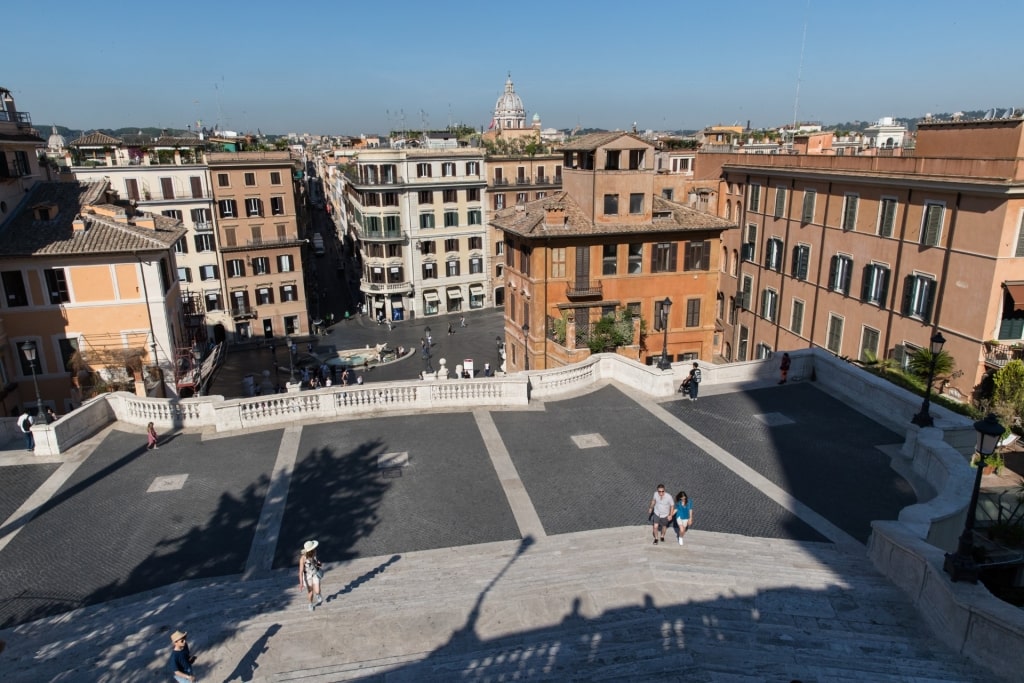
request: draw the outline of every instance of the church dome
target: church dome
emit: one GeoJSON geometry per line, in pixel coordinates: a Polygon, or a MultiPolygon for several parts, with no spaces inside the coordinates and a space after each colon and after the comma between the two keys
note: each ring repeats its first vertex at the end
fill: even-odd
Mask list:
{"type": "Polygon", "coordinates": [[[521,99],[515,92],[513,83],[509,74],[503,93],[498,99],[495,106],[494,119],[498,127],[507,129],[512,128],[523,128],[525,123],[525,110],[521,99]]]}
{"type": "Polygon", "coordinates": [[[51,128],[52,132],[48,139],[47,146],[49,150],[63,150],[66,145],[66,141],[64,137],[58,133],[56,127],[52,126],[51,128]]]}

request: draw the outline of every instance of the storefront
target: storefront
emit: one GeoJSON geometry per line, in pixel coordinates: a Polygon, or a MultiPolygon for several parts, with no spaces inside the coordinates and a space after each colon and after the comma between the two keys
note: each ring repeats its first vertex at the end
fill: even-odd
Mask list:
{"type": "Polygon", "coordinates": [[[439,311],[439,296],[436,290],[428,290],[423,292],[424,308],[424,315],[436,315],[439,311]]]}
{"type": "Polygon", "coordinates": [[[456,312],[462,310],[462,303],[463,297],[461,288],[457,287],[449,287],[446,292],[447,296],[447,312],[456,312]]]}

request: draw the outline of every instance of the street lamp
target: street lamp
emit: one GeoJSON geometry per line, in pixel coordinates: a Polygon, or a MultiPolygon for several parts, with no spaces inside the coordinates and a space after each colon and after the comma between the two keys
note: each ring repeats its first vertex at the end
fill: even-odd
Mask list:
{"type": "Polygon", "coordinates": [[[529,371],[529,359],[528,336],[530,328],[529,323],[522,325],[522,329],[524,337],[524,371],[529,371]]]}
{"type": "Polygon", "coordinates": [[[661,309],[659,315],[659,319],[664,333],[663,342],[663,350],[657,365],[658,370],[671,370],[671,362],[669,359],[667,351],[667,339],[669,312],[672,302],[667,296],[661,303],[661,309]]]}
{"type": "Polygon", "coordinates": [[[912,418],[912,423],[921,427],[931,427],[933,424],[933,419],[929,412],[930,404],[930,396],[934,379],[934,375],[938,357],[946,341],[941,332],[937,332],[931,337],[930,344],[930,348],[931,356],[927,380],[925,395],[920,412],[912,418]]]}
{"type": "Polygon", "coordinates": [[[973,557],[974,546],[973,541],[976,512],[985,458],[994,452],[1005,429],[994,414],[990,413],[985,419],[974,423],[974,429],[978,432],[976,474],[963,532],[959,539],[956,553],[945,555],[944,569],[950,576],[952,581],[965,581],[976,584],[979,577],[979,568],[973,557]]]}
{"type": "Polygon", "coordinates": [[[36,421],[42,424],[48,424],[47,415],[40,394],[37,378],[36,363],[38,356],[37,347],[35,341],[26,341],[21,344],[21,350],[25,358],[29,363],[31,368],[37,401],[37,412],[36,421]]]}

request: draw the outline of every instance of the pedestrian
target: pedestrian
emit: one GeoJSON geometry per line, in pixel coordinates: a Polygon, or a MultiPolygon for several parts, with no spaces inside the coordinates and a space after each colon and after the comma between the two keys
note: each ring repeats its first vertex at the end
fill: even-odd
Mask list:
{"type": "Polygon", "coordinates": [[[788,372],[791,365],[791,360],[788,352],[784,353],[780,363],[780,380],[777,384],[785,384],[787,381],[788,372]]]}
{"type": "Polygon", "coordinates": [[[455,333],[453,325],[453,323],[449,321],[448,324],[448,335],[452,335],[455,333]]]}
{"type": "Polygon", "coordinates": [[[196,683],[197,679],[193,672],[193,667],[196,657],[191,655],[187,642],[187,633],[177,630],[170,636],[172,643],[172,651],[170,661],[170,666],[176,683],[196,683]]]}
{"type": "Polygon", "coordinates": [[[309,354],[313,354],[314,345],[315,344],[311,341],[307,343],[307,350],[309,354]]]}
{"type": "Polygon", "coordinates": [[[484,376],[487,377],[493,377],[493,371],[489,363],[485,363],[484,368],[484,376]]]}
{"type": "Polygon", "coordinates": [[[460,327],[465,328],[467,327],[466,319],[464,315],[463,314],[460,318],[460,327]]]}
{"type": "Polygon", "coordinates": [[[147,450],[158,449],[158,436],[153,422],[149,422],[147,426],[147,450]]]}
{"type": "Polygon", "coordinates": [[[685,544],[683,538],[687,531],[693,524],[693,513],[692,504],[689,500],[685,491],[680,491],[675,498],[674,513],[674,520],[677,533],[678,543],[681,546],[685,544]]]}
{"type": "Polygon", "coordinates": [[[685,383],[688,390],[690,401],[697,401],[699,385],[701,381],[701,370],[697,362],[693,362],[693,367],[690,371],[685,383]]]}
{"type": "Polygon", "coordinates": [[[31,431],[34,422],[32,417],[29,413],[27,409],[23,409],[21,414],[17,421],[17,424],[24,437],[27,451],[34,451],[34,437],[31,431]]]}
{"type": "Polygon", "coordinates": [[[433,345],[432,340],[432,336],[430,332],[426,332],[426,344],[427,348],[431,348],[433,345]]]}
{"type": "Polygon", "coordinates": [[[45,412],[47,416],[49,422],[54,422],[58,420],[58,416],[53,409],[48,406],[45,407],[45,412]]]}
{"type": "Polygon", "coordinates": [[[664,542],[665,538],[665,531],[670,523],[670,517],[672,516],[673,502],[671,496],[665,492],[665,488],[664,484],[659,484],[652,498],[649,508],[648,519],[652,524],[652,533],[654,537],[653,544],[657,546],[659,539],[664,542]]]}
{"type": "Polygon", "coordinates": [[[322,563],[317,556],[318,540],[305,541],[300,555],[299,568],[299,583],[300,589],[305,588],[309,596],[309,611],[311,612],[322,603],[321,588],[320,583],[323,575],[322,563]]]}

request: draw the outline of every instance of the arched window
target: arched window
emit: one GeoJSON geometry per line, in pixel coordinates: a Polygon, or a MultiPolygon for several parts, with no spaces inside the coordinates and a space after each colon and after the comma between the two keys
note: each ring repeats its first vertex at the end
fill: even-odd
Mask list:
{"type": "Polygon", "coordinates": [[[732,276],[737,276],[738,254],[737,250],[733,250],[731,255],[730,264],[730,272],[732,276]]]}

